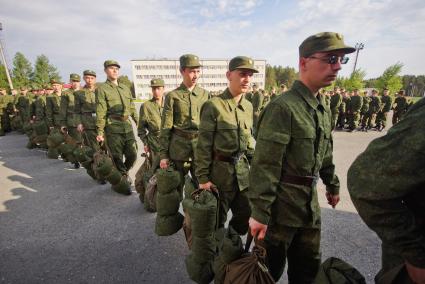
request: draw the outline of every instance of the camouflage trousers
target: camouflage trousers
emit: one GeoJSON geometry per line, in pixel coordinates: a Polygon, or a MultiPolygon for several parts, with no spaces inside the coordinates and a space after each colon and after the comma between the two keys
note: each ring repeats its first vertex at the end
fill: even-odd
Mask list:
{"type": "Polygon", "coordinates": [[[68,134],[74,139],[77,144],[81,144],[82,140],[82,136],[80,132],[78,132],[76,127],[71,126],[67,126],[68,134]]]}
{"type": "Polygon", "coordinates": [[[331,126],[332,130],[335,129],[335,128],[337,125],[339,113],[338,110],[331,110],[332,117],[331,120],[332,118],[331,122],[331,126]]]}
{"type": "Polygon", "coordinates": [[[395,111],[394,109],[392,120],[392,124],[394,125],[400,121],[404,115],[406,113],[403,111],[395,111]]]}
{"type": "Polygon", "coordinates": [[[266,258],[269,272],[277,283],[284,271],[287,259],[288,261],[288,269],[287,271],[289,283],[303,284],[304,283],[313,283],[321,263],[320,242],[320,228],[303,228],[291,227],[275,224],[270,224],[267,231],[265,239],[258,243],[265,248],[267,252],[266,258]]]}
{"type": "Polygon", "coordinates": [[[375,122],[377,114],[375,113],[367,113],[363,116],[362,121],[361,125],[362,127],[363,128],[370,128],[375,127],[375,122]]]}
{"type": "Polygon", "coordinates": [[[123,174],[128,174],[128,172],[133,166],[136,161],[137,157],[137,143],[133,131],[125,133],[106,133],[106,142],[108,146],[114,161],[115,165],[119,171],[123,174]]]}
{"type": "Polygon", "coordinates": [[[243,190],[241,192],[236,184],[231,191],[221,191],[219,188],[219,211],[218,226],[219,228],[224,227],[227,217],[229,210],[233,211],[232,212],[232,217],[229,223],[229,225],[233,227],[238,234],[243,235],[247,234],[248,228],[248,224],[251,211],[248,199],[243,190]]]}
{"type": "Polygon", "coordinates": [[[99,144],[97,140],[96,141],[97,133],[95,129],[85,129],[83,133],[81,134],[82,138],[82,143],[86,146],[90,147],[95,150],[95,151],[99,149],[99,144]]]}
{"type": "Polygon", "coordinates": [[[360,122],[360,112],[354,112],[356,113],[351,113],[349,117],[349,128],[351,129],[355,129],[359,126],[360,122]]]}
{"type": "Polygon", "coordinates": [[[388,112],[380,112],[377,114],[376,121],[376,127],[381,127],[381,125],[384,129],[386,127],[387,123],[388,112]]]}

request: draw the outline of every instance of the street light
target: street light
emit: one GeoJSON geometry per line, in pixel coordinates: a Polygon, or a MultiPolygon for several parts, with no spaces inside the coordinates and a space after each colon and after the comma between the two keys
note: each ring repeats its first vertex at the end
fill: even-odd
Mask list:
{"type": "MultiPolygon", "coordinates": [[[[9,85],[11,90],[13,89],[13,86],[11,78],[9,72],[8,67],[4,54],[1,39],[0,42],[0,51],[2,59],[5,69],[9,85]]],[[[0,31],[2,31],[3,30],[2,25],[2,23],[0,23],[0,31]]]]}
{"type": "Polygon", "coordinates": [[[359,51],[364,49],[364,44],[362,43],[356,43],[355,47],[356,51],[356,54],[355,61],[353,69],[352,74],[353,75],[356,69],[357,62],[359,53],[359,51]]]}

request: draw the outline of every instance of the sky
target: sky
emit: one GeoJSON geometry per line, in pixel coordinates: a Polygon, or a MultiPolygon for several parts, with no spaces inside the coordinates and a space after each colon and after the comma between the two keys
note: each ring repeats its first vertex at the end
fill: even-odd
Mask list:
{"type": "MultiPolygon", "coordinates": [[[[122,74],[128,75],[132,79],[130,61],[134,59],[161,58],[174,59],[185,53],[193,53],[202,58],[230,58],[240,55],[267,60],[267,64],[298,67],[298,47],[305,38],[318,32],[329,31],[341,33],[346,43],[353,46],[357,43],[364,43],[364,49],[360,51],[357,67],[366,71],[366,79],[380,76],[387,67],[398,62],[404,63],[402,74],[425,75],[425,1],[421,0],[325,0],[244,0],[174,0],[122,0],[118,1],[84,0],[63,1],[51,0],[0,0],[0,21],[3,26],[0,37],[6,51],[6,59],[11,66],[15,52],[22,52],[32,63],[39,54],[45,54],[59,70],[63,80],[67,80],[70,73],[81,73],[86,69],[96,70],[99,80],[104,80],[103,63],[106,59],[114,59],[120,62],[122,74]]],[[[346,77],[353,71],[354,55],[350,55],[350,60],[339,73],[346,77]]]]}

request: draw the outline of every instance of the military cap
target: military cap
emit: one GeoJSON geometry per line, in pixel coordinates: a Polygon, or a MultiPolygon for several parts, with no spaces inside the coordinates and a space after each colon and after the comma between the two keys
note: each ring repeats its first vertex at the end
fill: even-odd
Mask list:
{"type": "Polygon", "coordinates": [[[159,78],[156,78],[152,79],[150,83],[150,87],[164,87],[164,83],[163,79],[159,78]]]}
{"type": "Polygon", "coordinates": [[[191,54],[184,54],[186,55],[182,55],[179,59],[180,63],[180,68],[187,68],[185,67],[192,68],[200,67],[202,66],[199,61],[199,57],[195,55],[191,54]]]}
{"type": "Polygon", "coordinates": [[[118,62],[114,60],[106,60],[104,63],[104,68],[106,68],[110,66],[115,66],[119,68],[120,68],[120,66],[118,62]]]}
{"type": "Polygon", "coordinates": [[[28,90],[28,87],[24,86],[21,86],[20,88],[21,92],[23,90],[28,90]]]}
{"type": "Polygon", "coordinates": [[[405,94],[405,90],[400,90],[399,93],[400,95],[404,95],[405,94]]]}
{"type": "Polygon", "coordinates": [[[53,84],[51,85],[56,84],[61,84],[63,83],[56,79],[51,79],[50,82],[50,84],[53,84]]]}
{"type": "Polygon", "coordinates": [[[53,89],[51,84],[46,84],[42,87],[44,87],[44,89],[48,90],[52,90],[53,89]]]}
{"type": "Polygon", "coordinates": [[[389,90],[388,87],[384,87],[383,90],[389,90]]]}
{"type": "Polygon", "coordinates": [[[73,73],[71,74],[70,75],[70,81],[79,82],[81,81],[80,75],[73,73]]]}
{"type": "Polygon", "coordinates": [[[239,56],[232,58],[229,63],[229,71],[232,71],[238,69],[245,69],[250,70],[255,73],[256,73],[260,72],[254,67],[254,60],[251,59],[251,58],[244,56],[239,56]]]}
{"type": "Polygon", "coordinates": [[[257,84],[255,83],[252,84],[253,87],[257,87],[257,84]]]}
{"type": "Polygon", "coordinates": [[[355,52],[356,48],[345,45],[342,34],[331,32],[323,32],[310,36],[303,41],[299,47],[299,53],[300,57],[308,57],[317,52],[342,51],[346,54],[355,52]]]}
{"type": "Polygon", "coordinates": [[[85,70],[83,73],[84,76],[92,76],[96,77],[96,72],[91,70],[85,70]]]}
{"type": "Polygon", "coordinates": [[[379,92],[375,89],[372,89],[372,93],[377,93],[379,92]]]}

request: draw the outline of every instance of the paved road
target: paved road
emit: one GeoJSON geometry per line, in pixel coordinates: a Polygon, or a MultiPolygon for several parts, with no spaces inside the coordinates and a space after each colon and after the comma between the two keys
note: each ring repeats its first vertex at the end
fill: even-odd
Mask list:
{"type": "MultiPolygon", "coordinates": [[[[26,139],[23,135],[12,133],[0,139],[0,283],[189,283],[184,264],[184,258],[188,253],[182,231],[171,237],[157,237],[153,231],[155,215],[144,211],[136,194],[128,197],[113,193],[108,185],[98,185],[88,177],[83,169],[74,170],[69,163],[47,159],[45,153],[39,150],[29,150],[25,149],[26,139]]],[[[324,200],[324,185],[319,185],[323,222],[322,244],[323,260],[330,256],[339,257],[357,267],[370,283],[379,268],[380,258],[380,243],[376,236],[362,223],[349,198],[346,188],[346,173],[349,166],[357,155],[366,148],[367,144],[374,138],[382,134],[377,132],[361,133],[336,132],[334,136],[335,144],[335,161],[342,184],[341,194],[342,201],[336,210],[330,209],[324,200]]],[[[136,166],[130,173],[133,177],[142,160],[140,158],[136,166]]],[[[285,277],[280,283],[286,283],[285,277]]]]}

